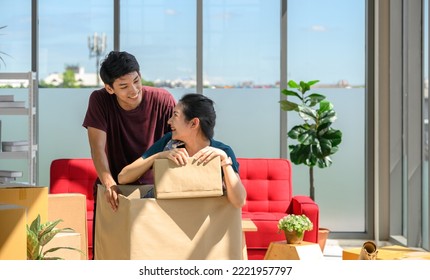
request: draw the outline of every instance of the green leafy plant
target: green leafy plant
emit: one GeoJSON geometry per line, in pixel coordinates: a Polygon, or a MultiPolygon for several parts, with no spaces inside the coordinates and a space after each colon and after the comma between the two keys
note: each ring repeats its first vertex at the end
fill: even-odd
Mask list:
{"type": "Polygon", "coordinates": [[[278,225],[279,232],[283,231],[296,232],[297,236],[302,237],[305,231],[309,231],[313,229],[313,224],[307,216],[303,214],[301,215],[290,214],[286,216],[279,220],[278,225]]]}
{"type": "Polygon", "coordinates": [[[50,257],[45,255],[56,251],[60,249],[65,249],[79,251],[80,253],[84,253],[82,251],[76,248],[70,247],[57,247],[53,248],[43,251],[44,246],[50,241],[54,238],[57,233],[62,232],[69,231],[74,232],[74,230],[70,228],[66,228],[60,229],[55,227],[63,220],[49,221],[43,224],[42,225],[40,221],[41,219],[39,214],[36,219],[32,222],[30,226],[27,225],[27,260],[58,260],[63,259],[58,257],[50,257]]]}
{"type": "Polygon", "coordinates": [[[325,96],[317,93],[309,93],[312,86],[320,81],[316,80],[306,82],[302,81],[297,83],[291,79],[288,84],[289,88],[281,91],[284,95],[297,99],[298,103],[287,100],[280,100],[281,109],[285,111],[296,111],[304,123],[296,125],[288,131],[288,137],[299,143],[289,145],[290,159],[294,164],[298,165],[303,164],[309,167],[310,191],[310,197],[315,201],[315,196],[314,175],[313,170],[314,166],[321,168],[325,168],[331,166],[332,162],[331,156],[337,152],[342,139],[342,132],[331,127],[334,122],[337,118],[333,104],[327,100],[325,96]]]}

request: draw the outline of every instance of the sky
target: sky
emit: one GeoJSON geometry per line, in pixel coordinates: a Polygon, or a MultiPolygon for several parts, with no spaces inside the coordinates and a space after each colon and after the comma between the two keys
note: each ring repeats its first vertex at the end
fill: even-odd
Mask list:
{"type": "MultiPolygon", "coordinates": [[[[213,83],[228,84],[251,81],[257,84],[273,84],[280,80],[280,43],[279,0],[203,0],[203,78],[213,83]]],[[[365,0],[289,0],[288,5],[288,48],[288,79],[305,80],[318,79],[325,83],[336,83],[341,80],[346,80],[351,84],[364,84],[365,38],[365,0]]],[[[136,55],[140,63],[143,76],[147,79],[194,79],[196,71],[196,0],[121,0],[121,50],[126,50],[136,55]]],[[[113,1],[99,0],[79,0],[71,1],[39,0],[39,77],[43,78],[51,73],[64,71],[66,65],[84,66],[86,72],[96,72],[96,58],[89,55],[88,37],[96,32],[107,36],[106,52],[113,49],[113,1]]],[[[9,54],[3,57],[7,65],[0,64],[0,72],[28,71],[31,65],[31,36],[30,23],[31,9],[29,0],[1,0],[0,9],[10,11],[0,19],[0,26],[8,26],[0,31],[0,51],[9,54]]]]}

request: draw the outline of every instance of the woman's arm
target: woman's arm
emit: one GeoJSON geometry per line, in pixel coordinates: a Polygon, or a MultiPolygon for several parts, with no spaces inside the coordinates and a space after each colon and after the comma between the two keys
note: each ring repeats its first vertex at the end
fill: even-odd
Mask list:
{"type": "Polygon", "coordinates": [[[130,164],[124,167],[118,175],[118,178],[119,184],[126,184],[131,183],[136,181],[145,173],[151,168],[156,158],[158,158],[158,157],[160,153],[158,153],[146,158],[140,157],[130,164]]]}
{"type": "Polygon", "coordinates": [[[246,192],[245,188],[242,183],[239,175],[233,169],[231,163],[231,159],[227,157],[227,158],[221,161],[221,165],[223,170],[224,176],[224,181],[226,188],[227,192],[227,196],[229,200],[236,208],[240,208],[244,206],[246,201],[246,192]]]}
{"type": "Polygon", "coordinates": [[[137,181],[137,180],[153,166],[155,159],[170,159],[178,165],[185,165],[188,158],[188,154],[185,148],[175,148],[177,149],[168,150],[156,153],[146,158],[140,157],[136,160],[122,169],[118,176],[118,180],[120,184],[126,184],[137,181]]]}

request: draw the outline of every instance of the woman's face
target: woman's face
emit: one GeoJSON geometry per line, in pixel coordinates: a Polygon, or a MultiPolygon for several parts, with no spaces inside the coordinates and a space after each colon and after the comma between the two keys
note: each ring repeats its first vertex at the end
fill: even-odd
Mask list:
{"type": "Polygon", "coordinates": [[[183,113],[183,107],[181,103],[178,103],[175,107],[173,113],[171,117],[168,121],[169,126],[170,125],[172,132],[172,139],[177,140],[185,141],[188,135],[189,137],[191,130],[190,128],[191,126],[191,121],[186,120],[185,116],[183,113]]]}

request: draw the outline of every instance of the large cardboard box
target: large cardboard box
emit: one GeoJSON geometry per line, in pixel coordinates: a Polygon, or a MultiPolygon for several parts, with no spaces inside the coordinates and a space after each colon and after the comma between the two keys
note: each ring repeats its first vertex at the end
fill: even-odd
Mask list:
{"type": "Polygon", "coordinates": [[[185,166],[179,166],[169,159],[156,159],[154,163],[154,174],[155,196],[158,199],[188,198],[191,197],[211,197],[223,195],[222,181],[220,161],[218,157],[204,164],[198,163],[195,159],[190,158],[185,166]]]}
{"type": "Polygon", "coordinates": [[[0,185],[0,203],[13,204],[22,206],[27,209],[27,224],[31,224],[32,221],[36,219],[39,214],[40,216],[42,224],[47,221],[48,211],[48,188],[43,186],[30,186],[22,185],[16,186],[10,185],[0,185]]]}
{"type": "Polygon", "coordinates": [[[80,234],[80,247],[84,254],[77,254],[83,260],[88,260],[88,233],[86,203],[86,196],[79,193],[62,193],[60,194],[48,194],[48,220],[52,221],[60,219],[63,220],[57,226],[61,228],[72,228],[75,232],[80,234]]]}
{"type": "MultiPolygon", "coordinates": [[[[390,260],[413,259],[425,259],[430,260],[430,252],[422,251],[415,249],[401,246],[397,245],[391,246],[386,246],[378,248],[377,260],[390,260]]],[[[344,249],[342,253],[342,260],[358,260],[361,249],[361,246],[356,248],[352,248],[344,249]]]]}
{"type": "Polygon", "coordinates": [[[95,259],[134,259],[173,260],[233,259],[238,260],[242,258],[241,210],[233,207],[225,196],[206,198],[192,198],[160,200],[152,198],[141,198],[147,191],[149,186],[118,186],[122,193],[119,197],[119,208],[114,212],[108,204],[104,195],[105,188],[99,185],[97,203],[95,237],[95,259]]]}
{"type": "MultiPolygon", "coordinates": [[[[76,232],[60,232],[55,235],[55,237],[44,246],[43,251],[45,252],[51,248],[64,247],[74,248],[83,251],[81,245],[81,237],[80,233],[76,232]]],[[[46,254],[45,257],[57,257],[66,260],[81,260],[83,253],[76,250],[62,248],[52,252],[46,254]]]]}
{"type": "Polygon", "coordinates": [[[0,204],[0,260],[27,260],[27,250],[26,221],[26,209],[22,206],[10,204],[0,204]]]}

